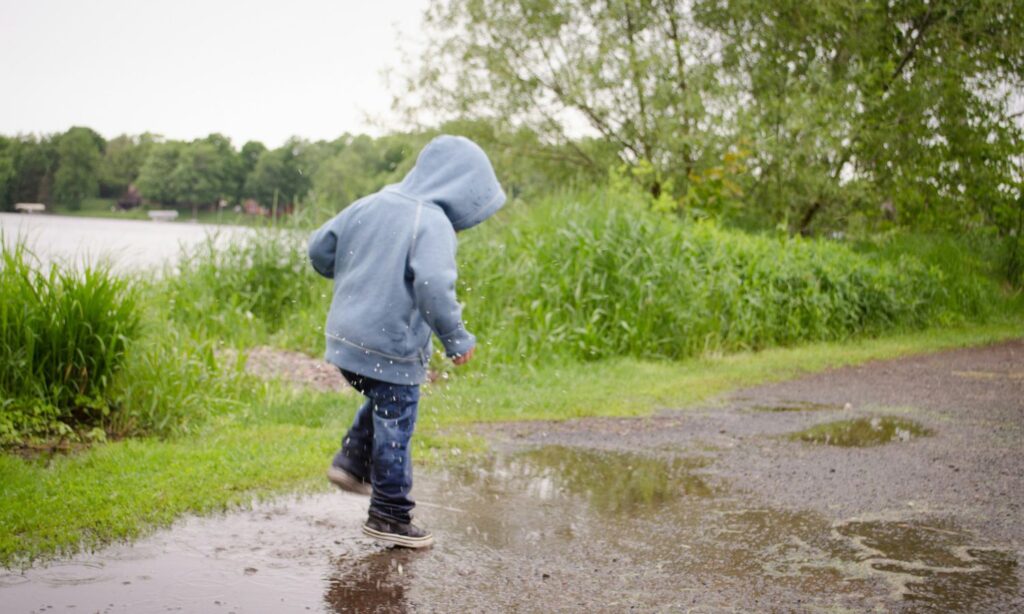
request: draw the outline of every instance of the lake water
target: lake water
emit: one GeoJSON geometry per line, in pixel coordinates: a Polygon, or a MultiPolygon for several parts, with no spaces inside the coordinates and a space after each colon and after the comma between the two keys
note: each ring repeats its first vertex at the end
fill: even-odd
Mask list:
{"type": "Polygon", "coordinates": [[[165,265],[173,265],[180,259],[182,248],[194,247],[211,238],[220,247],[253,230],[236,226],[223,226],[189,223],[174,223],[137,220],[124,220],[48,215],[35,215],[0,213],[0,232],[6,245],[10,245],[22,237],[44,265],[54,262],[71,263],[80,269],[86,262],[107,261],[117,271],[162,270],[165,265]]]}

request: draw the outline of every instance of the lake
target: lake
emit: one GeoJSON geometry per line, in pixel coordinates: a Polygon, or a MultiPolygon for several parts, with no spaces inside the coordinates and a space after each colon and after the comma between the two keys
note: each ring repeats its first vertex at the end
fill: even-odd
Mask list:
{"type": "Polygon", "coordinates": [[[5,245],[13,244],[20,237],[24,237],[29,247],[44,265],[54,262],[72,263],[77,269],[90,262],[107,262],[117,271],[161,270],[166,265],[173,265],[180,259],[182,248],[192,248],[211,238],[220,247],[253,230],[245,227],[189,223],[144,221],[50,215],[35,215],[0,213],[0,230],[5,245]]]}

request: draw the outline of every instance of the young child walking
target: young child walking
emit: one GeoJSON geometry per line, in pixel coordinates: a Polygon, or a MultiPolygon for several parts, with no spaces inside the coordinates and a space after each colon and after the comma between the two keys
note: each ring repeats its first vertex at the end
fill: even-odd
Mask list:
{"type": "Polygon", "coordinates": [[[433,534],[412,524],[412,464],[409,445],[416,423],[420,386],[426,379],[432,333],[438,337],[448,357],[457,365],[466,363],[474,353],[476,341],[463,324],[460,305],[455,298],[457,232],[481,223],[501,208],[506,199],[487,156],[479,146],[463,137],[439,136],[421,151],[414,167],[402,181],[356,201],[316,231],[308,242],[311,265],[320,275],[333,279],[333,294],[325,328],[327,361],[338,367],[351,386],[366,397],[329,468],[327,479],[346,491],[370,496],[369,515],[362,532],[378,539],[414,549],[432,545],[433,534]]]}

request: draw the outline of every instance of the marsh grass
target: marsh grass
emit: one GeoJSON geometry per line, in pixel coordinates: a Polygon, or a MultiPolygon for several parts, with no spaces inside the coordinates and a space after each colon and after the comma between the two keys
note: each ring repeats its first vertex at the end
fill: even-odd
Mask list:
{"type": "Polygon", "coordinates": [[[139,295],[131,280],[116,276],[104,265],[89,265],[80,271],[55,265],[44,268],[21,241],[3,247],[0,268],[0,381],[3,405],[0,411],[0,443],[35,435],[65,435],[83,427],[98,427],[110,413],[113,400],[109,394],[115,376],[123,366],[126,353],[140,326],[139,295]]]}
{"type": "MultiPolygon", "coordinates": [[[[673,360],[710,353],[757,349],[817,341],[842,340],[972,321],[984,321],[1002,298],[983,261],[975,257],[957,257],[969,248],[960,243],[955,248],[931,238],[847,245],[833,240],[751,234],[721,228],[710,222],[688,222],[654,213],[606,189],[559,194],[529,205],[516,201],[494,219],[460,236],[459,293],[469,327],[486,343],[485,361],[512,364],[551,358],[588,361],[622,356],[673,360]]],[[[268,342],[314,355],[323,351],[322,326],[330,302],[331,282],[318,277],[307,263],[305,241],[309,233],[290,228],[261,230],[220,251],[211,243],[186,256],[181,275],[170,280],[168,298],[175,319],[239,347],[268,342]]]]}
{"type": "Polygon", "coordinates": [[[328,288],[308,265],[305,247],[306,234],[289,228],[263,227],[225,246],[218,245],[214,236],[194,249],[183,251],[177,275],[169,276],[160,290],[170,318],[205,337],[218,339],[240,348],[265,342],[277,332],[299,330],[308,335],[316,336],[316,331],[306,329],[318,307],[325,314],[328,288]]]}
{"type": "Polygon", "coordinates": [[[637,208],[605,191],[558,196],[530,208],[511,211],[466,238],[460,257],[460,293],[467,304],[468,324],[500,355],[514,360],[547,355],[586,360],[619,357],[677,359],[709,353],[792,345],[800,342],[840,340],[984,319],[999,288],[979,275],[971,263],[944,268],[907,253],[864,254],[834,241],[782,236],[759,236],[721,228],[710,222],[683,222],[637,208]]]}

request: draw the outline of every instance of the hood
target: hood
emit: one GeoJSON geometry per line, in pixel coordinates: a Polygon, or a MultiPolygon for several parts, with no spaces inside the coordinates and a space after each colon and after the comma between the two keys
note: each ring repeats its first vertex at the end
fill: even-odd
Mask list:
{"type": "Polygon", "coordinates": [[[433,202],[443,210],[456,230],[464,230],[479,224],[494,214],[505,203],[506,197],[496,177],[490,161],[483,150],[471,140],[463,137],[443,135],[432,140],[421,152],[414,167],[395,188],[407,195],[420,200],[433,202]]]}

